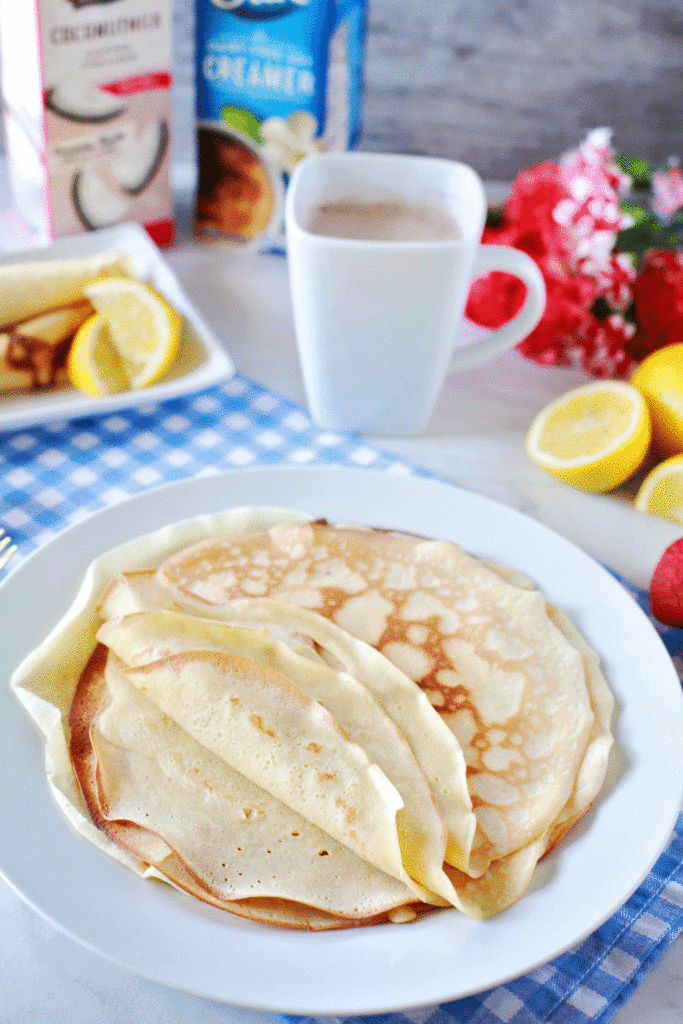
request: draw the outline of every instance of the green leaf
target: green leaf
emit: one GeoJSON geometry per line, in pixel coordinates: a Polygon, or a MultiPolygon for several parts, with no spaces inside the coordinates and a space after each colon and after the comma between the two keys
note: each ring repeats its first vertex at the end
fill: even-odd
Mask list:
{"type": "Polygon", "coordinates": [[[621,210],[632,218],[634,222],[634,226],[639,224],[648,216],[648,212],[641,206],[634,203],[624,202],[619,204],[621,210]]]}
{"type": "Polygon", "coordinates": [[[504,212],[502,206],[493,206],[488,208],[486,219],[486,226],[491,229],[496,229],[502,227],[504,223],[504,212]]]}
{"type": "Polygon", "coordinates": [[[614,158],[614,162],[632,179],[632,187],[638,191],[645,191],[649,189],[651,176],[655,168],[651,162],[643,158],[626,154],[619,154],[614,158]]]}
{"type": "Polygon", "coordinates": [[[249,111],[233,106],[224,106],[221,111],[221,119],[227,124],[248,136],[249,138],[258,143],[262,142],[260,134],[260,121],[249,111]]]}
{"type": "Polygon", "coordinates": [[[642,210],[643,216],[632,227],[626,228],[619,232],[617,238],[617,249],[633,255],[636,268],[640,263],[647,250],[651,248],[657,248],[677,250],[681,243],[679,233],[675,225],[666,226],[652,214],[642,210]]]}

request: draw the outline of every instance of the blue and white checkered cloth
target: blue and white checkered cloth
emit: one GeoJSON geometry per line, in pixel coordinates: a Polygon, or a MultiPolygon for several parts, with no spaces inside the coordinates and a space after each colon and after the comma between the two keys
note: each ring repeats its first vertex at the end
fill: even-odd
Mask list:
{"type": "MultiPolygon", "coordinates": [[[[103,417],[51,423],[0,436],[0,522],[18,545],[20,555],[28,554],[68,526],[87,518],[92,513],[161,483],[236,469],[279,464],[302,465],[336,464],[401,474],[432,475],[351,435],[319,430],[301,409],[237,375],[220,385],[198,394],[103,417]]],[[[645,881],[619,911],[580,945],[527,975],[486,992],[437,1007],[359,1018],[359,1024],[566,1024],[608,1022],[683,928],[683,814],[668,846],[645,881]]],[[[683,630],[657,627],[683,679],[683,630]]],[[[646,613],[650,613],[646,594],[622,581],[646,613]]],[[[292,1021],[308,1023],[306,1018],[287,1018],[292,1021]]]]}

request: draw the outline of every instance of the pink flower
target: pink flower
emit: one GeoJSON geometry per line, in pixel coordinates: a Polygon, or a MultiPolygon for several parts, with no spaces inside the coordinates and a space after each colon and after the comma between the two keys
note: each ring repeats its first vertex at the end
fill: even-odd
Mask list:
{"type": "Polygon", "coordinates": [[[619,207],[620,196],[631,181],[612,161],[613,154],[610,143],[610,132],[606,129],[597,129],[590,133],[578,150],[564,155],[561,161],[562,175],[571,196],[555,208],[553,216],[570,231],[573,241],[573,254],[577,269],[589,275],[599,275],[608,271],[612,251],[615,246],[618,232],[631,224],[631,220],[619,207]]]}
{"type": "MultiPolygon", "coordinates": [[[[613,163],[607,130],[592,132],[581,147],[558,161],[547,161],[518,174],[502,212],[502,225],[485,230],[483,242],[511,245],[528,253],[538,264],[546,283],[547,297],[545,313],[534,331],[517,348],[522,354],[545,365],[574,365],[600,376],[628,372],[633,362],[622,349],[632,333],[623,318],[598,321],[591,312],[594,303],[602,296],[614,312],[625,310],[632,300],[631,286],[635,276],[630,256],[613,254],[618,231],[629,222],[619,207],[619,193],[629,182],[613,163]]],[[[465,314],[475,322],[494,328],[509,320],[521,306],[526,292],[522,283],[506,274],[494,273],[473,282],[465,314]]]]}
{"type": "Polygon", "coordinates": [[[598,293],[604,296],[613,310],[621,312],[627,309],[632,299],[632,286],[636,279],[636,273],[631,255],[626,253],[611,253],[602,269],[596,272],[596,282],[598,293]]]}
{"type": "Polygon", "coordinates": [[[635,331],[634,325],[628,322],[620,314],[616,313],[601,321],[593,316],[585,317],[574,338],[574,344],[567,347],[566,356],[569,363],[598,378],[629,377],[636,365],[632,357],[627,353],[626,348],[635,331]]]}
{"type": "MultiPolygon", "coordinates": [[[[578,149],[564,154],[561,161],[567,180],[585,181],[594,195],[603,194],[610,197],[624,193],[631,184],[631,180],[613,161],[614,154],[611,144],[611,130],[603,127],[592,130],[578,149]]],[[[577,184],[575,191],[582,189],[577,184]]],[[[584,185],[583,190],[589,191],[584,185]]]]}
{"type": "Polygon", "coordinates": [[[683,208],[683,176],[676,160],[671,158],[667,169],[663,171],[654,171],[651,177],[651,186],[652,192],[651,207],[656,216],[665,224],[670,224],[677,212],[683,208]]]}

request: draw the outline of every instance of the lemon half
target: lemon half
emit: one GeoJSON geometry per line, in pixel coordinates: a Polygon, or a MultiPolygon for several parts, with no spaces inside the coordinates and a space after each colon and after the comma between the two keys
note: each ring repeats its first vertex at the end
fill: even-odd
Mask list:
{"type": "Polygon", "coordinates": [[[642,393],[650,410],[654,445],[663,456],[672,456],[683,453],[683,343],[669,345],[652,353],[644,359],[636,369],[631,377],[630,383],[642,393]]]}
{"type": "Polygon", "coordinates": [[[178,355],[183,319],[160,294],[144,283],[126,277],[110,277],[95,280],[83,286],[83,291],[95,309],[107,322],[111,341],[119,353],[131,388],[137,389],[148,386],[163,377],[178,355]]]}
{"type": "Polygon", "coordinates": [[[95,397],[102,397],[128,390],[130,384],[117,348],[111,342],[107,321],[101,315],[94,314],[83,323],[77,332],[70,347],[67,367],[70,380],[79,389],[95,397]]]}
{"type": "Polygon", "coordinates": [[[683,455],[677,455],[659,464],[645,478],[636,496],[635,507],[640,511],[658,515],[683,525],[683,455]]]}
{"type": "Polygon", "coordinates": [[[634,474],[645,458],[650,444],[651,432],[649,411],[643,397],[635,387],[621,381],[598,381],[572,390],[549,404],[536,416],[527,433],[526,448],[531,459],[550,474],[570,485],[592,492],[603,492],[618,486],[634,474]]]}

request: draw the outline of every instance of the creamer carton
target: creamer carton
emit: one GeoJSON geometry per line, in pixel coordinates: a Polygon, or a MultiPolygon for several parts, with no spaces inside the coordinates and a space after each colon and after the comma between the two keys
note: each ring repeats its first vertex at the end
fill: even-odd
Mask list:
{"type": "Polygon", "coordinates": [[[9,174],[16,207],[37,240],[46,241],[128,221],[140,222],[159,245],[171,243],[174,233],[169,167],[172,18],[171,0],[0,0],[0,56],[2,68],[3,117],[9,174]]]}
{"type": "Polygon", "coordinates": [[[296,163],[308,154],[323,150],[346,150],[356,145],[360,129],[365,23],[365,0],[197,0],[196,67],[198,131],[198,181],[194,237],[206,241],[226,240],[250,247],[279,248],[283,245],[283,199],[289,176],[296,163]]]}

